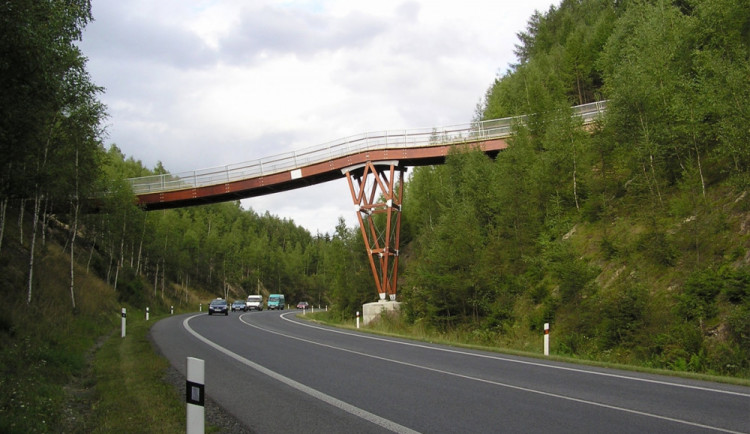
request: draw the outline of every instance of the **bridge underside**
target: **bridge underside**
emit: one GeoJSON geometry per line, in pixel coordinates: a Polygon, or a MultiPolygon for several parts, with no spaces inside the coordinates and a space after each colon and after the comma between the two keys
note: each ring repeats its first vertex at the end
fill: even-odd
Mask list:
{"type": "MultiPolygon", "coordinates": [[[[451,147],[460,145],[441,146],[367,151],[292,170],[288,170],[269,175],[212,185],[155,193],[145,193],[137,195],[139,206],[146,210],[157,210],[224,202],[266,195],[314,185],[345,177],[346,173],[341,170],[371,161],[399,161],[399,165],[405,167],[423,166],[443,163],[451,147]]],[[[481,142],[467,143],[465,145],[477,147],[494,158],[499,151],[508,147],[507,143],[503,138],[481,142]]]]}

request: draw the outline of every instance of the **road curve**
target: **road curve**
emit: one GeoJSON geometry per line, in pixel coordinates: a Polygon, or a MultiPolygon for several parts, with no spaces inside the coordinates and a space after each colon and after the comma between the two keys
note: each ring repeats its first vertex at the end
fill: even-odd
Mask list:
{"type": "Polygon", "coordinates": [[[586,432],[629,433],[704,433],[711,432],[750,433],[750,388],[744,387],[546,361],[375,336],[317,325],[297,318],[298,312],[232,313],[229,317],[189,314],[170,317],[152,326],[151,337],[161,352],[184,376],[187,356],[206,360],[206,394],[254,432],[360,433],[405,432],[445,433],[467,432],[582,433],[586,432]]]}

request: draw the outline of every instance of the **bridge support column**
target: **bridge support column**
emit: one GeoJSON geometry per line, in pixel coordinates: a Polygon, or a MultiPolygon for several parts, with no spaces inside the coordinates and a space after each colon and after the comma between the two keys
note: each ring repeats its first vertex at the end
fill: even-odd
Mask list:
{"type": "Polygon", "coordinates": [[[401,208],[403,193],[403,175],[406,169],[398,165],[399,161],[387,161],[383,162],[370,162],[342,170],[346,175],[369,260],[377,291],[381,300],[396,301],[398,269],[399,243],[401,217],[401,208]]]}

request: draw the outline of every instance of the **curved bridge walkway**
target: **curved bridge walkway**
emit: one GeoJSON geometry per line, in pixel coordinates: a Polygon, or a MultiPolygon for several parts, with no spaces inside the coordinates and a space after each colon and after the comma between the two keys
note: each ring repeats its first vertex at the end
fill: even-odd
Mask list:
{"type": "MultiPolygon", "coordinates": [[[[230,165],[181,173],[132,178],[128,180],[142,209],[153,210],[182,207],[242,199],[304,187],[344,177],[348,180],[353,203],[357,209],[361,232],[368,252],[371,268],[380,298],[395,300],[398,264],[401,205],[403,193],[403,174],[406,167],[441,164],[452,147],[477,147],[487,154],[494,155],[508,147],[506,139],[512,136],[514,124],[525,122],[525,116],[520,116],[446,127],[365,133],[297,151],[230,165]],[[376,214],[386,214],[385,227],[378,227],[371,217],[376,214]]],[[[574,107],[572,115],[580,117],[585,125],[593,122],[606,110],[606,100],[574,107]]]]}

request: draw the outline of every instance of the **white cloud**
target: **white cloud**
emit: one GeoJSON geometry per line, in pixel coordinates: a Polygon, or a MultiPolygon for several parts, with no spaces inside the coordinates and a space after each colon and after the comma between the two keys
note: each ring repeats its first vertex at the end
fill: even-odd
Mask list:
{"type": "MultiPolygon", "coordinates": [[[[109,109],[109,142],[115,142],[125,153],[153,168],[159,160],[174,173],[253,160],[369,131],[398,130],[471,122],[476,106],[496,76],[514,62],[513,49],[517,42],[516,33],[523,30],[535,8],[545,12],[553,2],[546,0],[519,2],[467,0],[462,1],[392,0],[367,1],[337,0],[205,0],[186,2],[182,0],[94,0],[93,5],[94,22],[87,27],[81,47],[89,60],[88,68],[95,82],[107,89],[102,99],[109,109]]],[[[352,226],[356,221],[346,181],[342,180],[311,187],[242,201],[259,213],[270,212],[317,232],[333,232],[340,215],[352,226]]]]}

